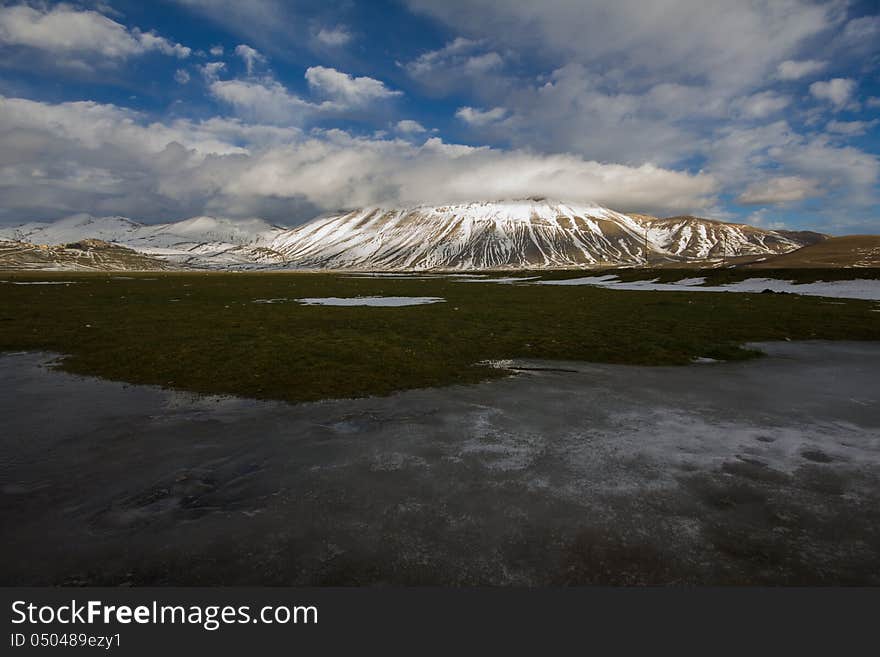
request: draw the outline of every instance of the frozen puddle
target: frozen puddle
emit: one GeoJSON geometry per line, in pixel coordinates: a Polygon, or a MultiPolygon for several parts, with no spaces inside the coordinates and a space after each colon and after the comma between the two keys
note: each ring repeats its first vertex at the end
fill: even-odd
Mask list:
{"type": "Polygon", "coordinates": [[[346,306],[397,307],[438,303],[445,302],[445,299],[437,297],[407,297],[385,296],[370,296],[366,297],[341,298],[337,297],[311,298],[303,298],[295,300],[305,305],[346,306]]]}
{"type": "Polygon", "coordinates": [[[590,285],[622,290],[675,291],[760,293],[766,290],[812,296],[861,299],[870,300],[880,300],[880,280],[866,279],[796,284],[792,281],[766,278],[752,278],[726,285],[704,286],[705,278],[690,278],[670,283],[660,283],[655,280],[625,282],[618,279],[617,275],[593,276],[562,280],[551,280],[537,281],[538,284],[563,286],[580,285],[590,285]]]}

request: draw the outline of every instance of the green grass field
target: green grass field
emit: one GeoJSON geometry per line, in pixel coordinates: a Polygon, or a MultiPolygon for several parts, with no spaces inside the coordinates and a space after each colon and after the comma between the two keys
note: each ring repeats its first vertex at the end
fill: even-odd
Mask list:
{"type": "MultiPolygon", "coordinates": [[[[586,286],[505,285],[456,282],[442,277],[429,280],[354,278],[339,274],[279,273],[160,273],[115,275],[31,272],[3,274],[5,281],[52,280],[76,281],[71,285],[0,285],[0,351],[45,350],[66,355],[60,366],[66,371],[140,384],[153,384],[191,391],[297,401],[363,396],[419,387],[475,382],[505,374],[477,364],[486,359],[535,358],[660,365],[686,364],[696,357],[739,359],[758,355],[741,347],[746,341],[821,339],[880,340],[880,303],[787,295],[615,291],[586,286]],[[446,298],[446,303],[398,308],[304,306],[296,303],[255,304],[254,299],[365,295],[434,296],[446,298]]],[[[664,272],[630,272],[628,276],[671,276],[664,272]]],[[[801,270],[793,278],[811,276],[801,270]]],[[[559,272],[554,277],[575,276],[559,272]]]]}

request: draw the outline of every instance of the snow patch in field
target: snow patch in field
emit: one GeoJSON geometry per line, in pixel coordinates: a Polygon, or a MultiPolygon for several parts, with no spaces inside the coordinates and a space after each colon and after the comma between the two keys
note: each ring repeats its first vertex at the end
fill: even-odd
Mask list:
{"type": "Polygon", "coordinates": [[[24,282],[14,281],[9,281],[5,280],[0,282],[5,283],[16,285],[65,285],[76,284],[79,282],[73,281],[28,281],[24,282]]]}
{"type": "Polygon", "coordinates": [[[418,297],[370,296],[367,297],[340,298],[336,297],[314,298],[303,298],[295,300],[305,305],[346,306],[397,307],[438,303],[445,302],[445,299],[437,297],[418,297]]]}
{"type": "Polygon", "coordinates": [[[590,285],[622,290],[663,291],[673,291],[722,292],[760,293],[766,290],[812,296],[874,300],[880,300],[880,280],[864,279],[796,284],[792,281],[766,278],[752,278],[730,284],[714,286],[703,286],[704,278],[691,278],[669,283],[658,283],[657,279],[627,282],[618,280],[616,274],[561,280],[536,281],[536,283],[546,285],[590,285]]]}
{"type": "Polygon", "coordinates": [[[475,283],[490,283],[509,284],[534,280],[540,277],[537,276],[532,276],[528,277],[511,277],[489,278],[469,278],[460,280],[456,282],[475,283]]]}
{"type": "Polygon", "coordinates": [[[612,275],[590,276],[571,279],[555,280],[537,281],[537,284],[565,286],[573,285],[586,285],[609,286],[617,279],[617,275],[612,275]]]}

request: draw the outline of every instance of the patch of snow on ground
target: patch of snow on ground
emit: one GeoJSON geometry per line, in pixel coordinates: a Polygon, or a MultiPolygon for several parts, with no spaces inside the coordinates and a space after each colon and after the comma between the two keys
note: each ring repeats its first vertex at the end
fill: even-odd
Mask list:
{"type": "Polygon", "coordinates": [[[77,284],[76,281],[5,281],[0,281],[0,282],[4,283],[8,283],[16,285],[64,285],[77,284]]]}
{"type": "Polygon", "coordinates": [[[398,307],[417,305],[421,305],[445,302],[445,299],[437,297],[396,297],[371,296],[367,297],[340,298],[336,297],[314,298],[303,298],[295,300],[305,305],[346,306],[398,307]]]}
{"type": "Polygon", "coordinates": [[[880,280],[864,279],[796,284],[792,281],[764,278],[752,278],[726,285],[712,286],[699,285],[704,279],[697,278],[685,279],[671,283],[660,283],[655,279],[651,280],[626,282],[618,280],[616,274],[563,280],[535,281],[539,284],[550,285],[591,285],[623,290],[680,291],[714,292],[760,293],[767,290],[813,296],[875,300],[880,300],[880,280]]]}
{"type": "Polygon", "coordinates": [[[512,277],[486,278],[474,279],[470,278],[459,280],[456,282],[475,283],[490,283],[509,284],[534,280],[540,277],[536,276],[532,276],[530,277],[512,277]]]}

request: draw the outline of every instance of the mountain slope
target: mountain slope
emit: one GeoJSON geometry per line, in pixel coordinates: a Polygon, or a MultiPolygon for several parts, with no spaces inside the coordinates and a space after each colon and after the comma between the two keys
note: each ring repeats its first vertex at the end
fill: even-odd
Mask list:
{"type": "Polygon", "coordinates": [[[0,241],[0,271],[23,270],[94,271],[152,271],[172,269],[171,265],[163,261],[124,247],[99,240],[89,239],[65,245],[51,246],[31,244],[19,241],[0,241]]]}
{"type": "Polygon", "coordinates": [[[702,259],[750,255],[783,253],[826,239],[824,235],[808,231],[771,231],[744,224],[728,223],[691,216],[677,216],[666,218],[658,218],[645,215],[635,215],[647,229],[650,242],[670,254],[689,259],[702,259]]]}
{"type": "Polygon", "coordinates": [[[865,268],[873,267],[880,268],[880,236],[872,235],[853,235],[851,236],[833,237],[815,244],[808,245],[802,248],[785,254],[768,257],[745,266],[748,268],[848,268],[852,267],[865,268]]]}

